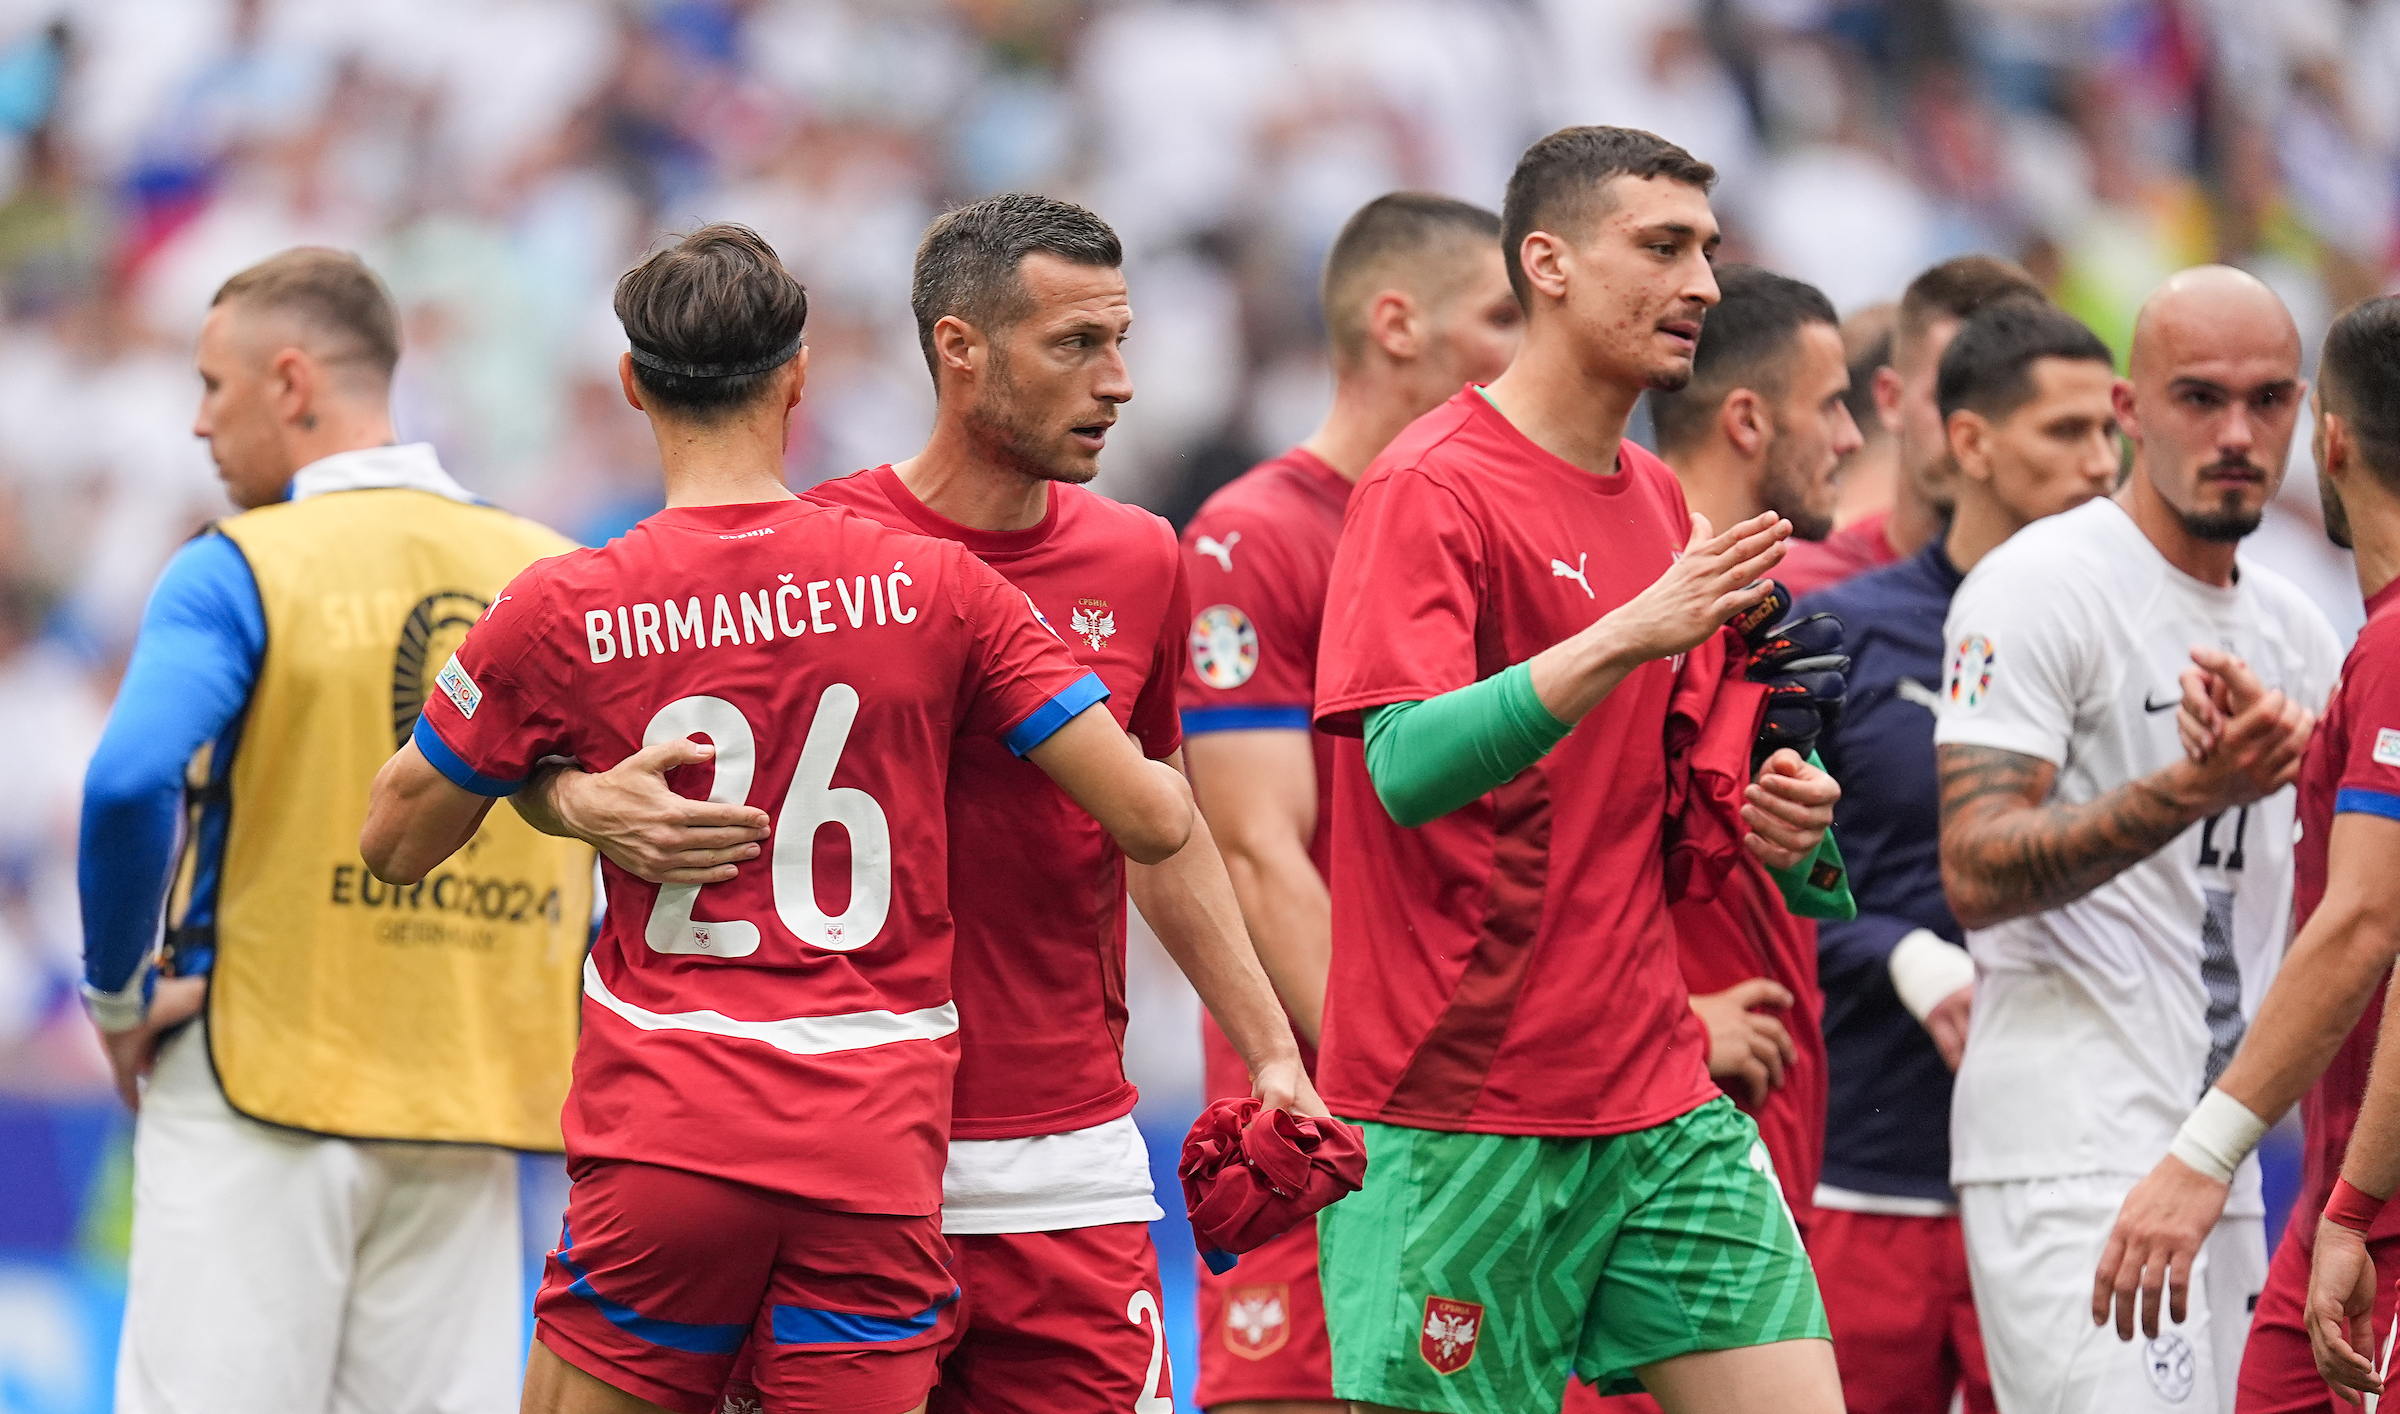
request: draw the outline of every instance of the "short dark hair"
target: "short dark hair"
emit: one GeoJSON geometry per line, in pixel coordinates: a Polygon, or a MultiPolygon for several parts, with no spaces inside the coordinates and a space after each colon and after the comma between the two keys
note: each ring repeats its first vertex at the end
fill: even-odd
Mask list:
{"type": "Polygon", "coordinates": [[[2113,356],[2105,343],[2080,321],[2042,300],[2018,298],[1993,305],[1969,317],[1941,356],[1936,379],[1936,402],[1943,420],[1965,408],[1996,422],[2009,416],[2034,397],[2033,366],[2042,359],[2051,358],[2097,362],[2113,368],[2113,356]]]}
{"type": "Polygon", "coordinates": [[[2046,300],[2046,294],[2032,276],[2015,263],[1989,255],[1976,254],[1957,257],[1931,267],[1914,278],[1903,292],[1894,329],[1893,361],[1914,357],[1916,347],[1934,324],[1946,318],[1964,321],[1988,306],[2010,299],[2046,300]]]}
{"type": "Polygon", "coordinates": [[[326,247],[295,247],[249,267],[224,282],[211,300],[211,308],[232,302],[253,310],[273,310],[290,315],[314,332],[330,337],[336,347],[318,354],[328,363],[353,362],[370,370],[379,382],[389,382],[399,357],[400,341],[397,311],[389,291],[356,254],[326,247]]]}
{"type": "Polygon", "coordinates": [[[1443,196],[1419,192],[1393,192],[1369,202],[1347,220],[1329,250],[1321,284],[1321,301],[1329,339],[1339,360],[1354,358],[1364,344],[1366,331],[1361,316],[1364,301],[1397,278],[1420,271],[1425,262],[1470,247],[1490,248],[1500,232],[1500,217],[1485,208],[1443,196]]]}
{"type": "Polygon", "coordinates": [[[1521,245],[1532,231],[1546,229],[1563,236],[1578,236],[1592,219],[1609,209],[1602,187],[1613,178],[1624,176],[1642,180],[1661,176],[1708,192],[1717,176],[1714,169],[1675,144],[1646,131],[1610,126],[1580,126],[1561,129],[1535,142],[1520,158],[1506,186],[1502,216],[1501,240],[1510,282],[1521,304],[1531,309],[1530,293],[1521,264],[1521,245]]]}
{"type": "Polygon", "coordinates": [[[797,353],[808,310],[806,291],[763,238],[743,225],[716,223],[701,227],[643,260],[619,278],[613,306],[633,349],[633,380],[647,403],[655,409],[708,422],[749,404],[763,392],[775,371],[797,353]]]}
{"type": "Polygon", "coordinates": [[[1700,442],[1725,399],[1739,388],[1750,388],[1773,402],[1788,392],[1789,361],[1804,326],[1817,322],[1838,329],[1838,313],[1817,287],[1756,266],[1732,264],[1716,268],[1720,300],[1703,321],[1690,381],[1679,390],[1651,389],[1648,395],[1660,450],[1681,451],[1700,442]]]}
{"type": "Polygon", "coordinates": [[[1081,205],[1033,193],[1016,192],[992,196],[945,212],[928,227],[915,254],[911,297],[921,348],[939,390],[939,365],[933,342],[933,329],[943,317],[956,317],[989,334],[1005,329],[1024,316],[1028,308],[1020,267],[1025,258],[1039,251],[1079,265],[1118,268],[1124,258],[1119,237],[1105,221],[1081,205]]]}
{"type": "Polygon", "coordinates": [[[2384,487],[2400,492],[2400,298],[2383,296],[2355,303],[2335,320],[2324,341],[2319,374],[2328,408],[2342,417],[2358,446],[2361,459],[2384,487]]]}
{"type": "Polygon", "coordinates": [[[1865,441],[1871,442],[1887,434],[1874,393],[1876,373],[1893,362],[1897,308],[1894,302],[1881,302],[1852,313],[1841,326],[1851,387],[1844,400],[1865,441]]]}

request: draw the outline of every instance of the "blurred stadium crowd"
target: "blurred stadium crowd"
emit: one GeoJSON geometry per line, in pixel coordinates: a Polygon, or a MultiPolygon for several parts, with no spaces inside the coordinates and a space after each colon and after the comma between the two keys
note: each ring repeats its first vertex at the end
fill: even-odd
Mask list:
{"type": "Polygon", "coordinates": [[[1890,296],[1924,264],[1973,249],[2017,256],[2121,353],[2136,303],[2170,270],[2213,258],[2244,264],[2278,288],[2313,349],[2333,311],[2389,284],[2400,255],[2400,0],[1425,0],[71,0],[0,0],[0,734],[14,762],[0,829],[0,1089],[58,1095],[104,1089],[105,1073],[73,995],[80,947],[73,888],[77,788],[154,574],[180,540],[226,507],[190,422],[197,393],[188,350],[215,284],[271,250],[307,241],[357,248],[388,278],[407,315],[400,421],[473,489],[596,544],[655,507],[654,458],[643,422],[618,399],[612,281],[661,232],[729,218],[761,229],[811,289],[812,382],[789,459],[795,485],[875,463],[918,443],[931,396],[907,308],[908,270],[918,232],[949,201],[1014,187],[1074,196],[1117,225],[1127,244],[1138,396],[1114,439],[1101,489],[1181,520],[1213,486],[1309,431],[1327,395],[1313,285],[1324,248],[1353,208],[1390,188],[1429,188],[1493,205],[1520,149],[1552,127],[1594,121],[1654,128],[1718,165],[1727,253],[1816,282],[1846,311],[1890,296]]]}

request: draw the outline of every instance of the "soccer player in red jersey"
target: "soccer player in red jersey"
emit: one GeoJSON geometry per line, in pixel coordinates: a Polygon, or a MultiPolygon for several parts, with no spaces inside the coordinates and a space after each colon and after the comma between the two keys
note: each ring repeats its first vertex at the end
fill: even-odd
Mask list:
{"type": "MultiPolygon", "coordinates": [[[[2141,1291],[2144,1333],[2155,1335],[2161,1304],[2182,1320],[2194,1256],[2227,1204],[2229,1174],[2271,1121],[2301,1102],[2307,1142],[2303,1184],[2255,1307],[2239,1371],[2234,1407],[2243,1414],[2336,1410],[2326,1377],[2358,1390],[2376,1388],[2359,1356],[2374,1359],[2394,1319],[2394,1281],[2400,1278],[2400,1212],[2376,1212],[2395,1185],[2391,1160],[2400,1150],[2388,1089],[2391,1056],[2369,1071],[2388,1012],[2384,992],[2400,945],[2400,727],[2400,425],[2399,300],[2383,298],[2352,307],[2328,331],[2319,365],[2313,444],[2328,537],[2354,551],[2368,615],[2306,749],[2299,774],[2292,914],[2297,931],[2238,1051],[2178,1133],[2169,1155],[2126,1197],[2093,1288],[2095,1322],[2116,1305],[2120,1332],[2131,1330],[2135,1290],[2141,1291]],[[2350,1351],[2336,1360],[2328,1344],[2338,1338],[2350,1351]]],[[[2213,737],[2261,691],[2245,664],[2205,648],[2184,680],[2184,743],[2199,759],[2219,747],[2213,737]]]]}
{"type": "Polygon", "coordinates": [[[735,1352],[754,1335],[760,1381],[784,1409],[922,1410],[944,1313],[956,1296],[937,1210],[960,1022],[952,996],[946,829],[940,803],[954,738],[987,739],[1029,756],[1139,857],[1159,861],[1182,847],[1196,821],[1179,775],[1140,758],[1098,703],[1107,695],[1015,589],[960,548],[793,496],[781,481],[786,424],[805,382],[804,295],[762,240],[740,227],[706,227],[627,274],[615,302],[633,348],[622,365],[627,398],[651,416],[665,470],[668,508],[609,546],[540,561],[511,584],[446,667],[413,739],[378,775],[361,848],[379,878],[410,884],[468,839],[496,797],[514,793],[546,756],[606,766],[676,738],[707,737],[709,750],[683,749],[713,802],[774,804],[773,844],[697,883],[651,886],[608,867],[608,919],[584,969],[583,1029],[564,1124],[574,1188],[540,1296],[523,1408],[536,1411],[713,1410],[735,1352]]]}
{"type": "MultiPolygon", "coordinates": [[[[1769,510],[1792,523],[1795,542],[1820,540],[1831,528],[1835,498],[1834,467],[1862,443],[1848,409],[1849,375],[1837,315],[1816,288],[1753,266],[1727,266],[1717,270],[1721,299],[1706,319],[1691,382],[1678,390],[1654,390],[1649,394],[1662,457],[1675,472],[1690,507],[1716,524],[1732,524],[1769,510]]],[[[1744,860],[1708,900],[1681,900],[1671,907],[1682,971],[1711,1037],[1711,1072],[1757,1121],[1787,1198],[1805,1230],[1822,1161],[1826,1084],[1814,922],[1793,916],[1762,866],[1744,860]],[[1751,1007],[1783,1011],[1784,1026],[1751,1007]]]]}
{"type": "MultiPolygon", "coordinates": [[[[1840,1389],[1813,1276],[1756,1128],[1708,1078],[1705,1035],[1679,973],[1666,903],[1667,713],[1682,657],[1724,651],[1720,627],[1761,600],[1790,526],[1770,513],[1717,532],[1688,511],[1672,472],[1622,435],[1641,391],[1688,381],[1703,319],[1714,302],[1712,170],[1662,138],[1619,128],[1569,128],[1535,143],[1512,174],[1504,209],[1503,253],[1529,321],[1518,358],[1489,388],[1469,388],[1409,426],[1374,462],[1353,493],[1329,586],[1315,709],[1321,727],[1353,735],[1336,753],[1332,962],[1319,1071],[1332,1109],[1364,1127],[1371,1161],[1364,1188],[1319,1216],[1337,1395],[1369,1408],[1458,1411],[1557,1407],[1570,1368],[1607,1394],[1646,1389],[1677,1410],[1838,1411],[1840,1389]]],[[[1823,842],[1837,792],[1830,779],[1785,750],[1744,791],[1742,848],[1801,877],[1823,842]]]]}
{"type": "Polygon", "coordinates": [[[1965,319],[1991,303],[2014,297],[2044,298],[2041,289],[2015,264],[1989,256],[1968,254],[1942,263],[1919,274],[1905,290],[1895,318],[1891,365],[1877,372],[1874,396],[1883,417],[1898,428],[1899,466],[1891,509],[1859,517],[1818,541],[1792,544],[1775,577],[1798,599],[1865,571],[1915,556],[1940,536],[1953,504],[1951,480],[1954,472],[1934,391],[1941,355],[1965,319]]]}
{"type": "MultiPolygon", "coordinates": [[[[1269,1104],[1322,1114],[1281,1008],[1243,931],[1239,905],[1204,824],[1170,861],[1130,868],[1091,817],[1003,748],[961,737],[949,765],[950,883],[958,934],[955,968],[961,1051],[942,1219],[964,1295],[949,1327],[935,1409],[1128,1408],[1169,1391],[1160,1281],[1147,1223],[1160,1214],[1122,1060],[1127,891],[1246,1059],[1257,1095],[1269,1104]]],[[[1109,688],[1111,709],[1151,760],[1180,765],[1176,699],[1191,608],[1173,530],[1160,518],[1085,490],[1119,406],[1133,396],[1119,348],[1131,318],[1115,232],[1081,206],[1012,193],[947,212],[928,229],[917,255],[912,303],[938,395],[935,433],[919,456],[815,487],[808,499],[965,547],[1016,586],[1109,688]]],[[[614,789],[609,777],[568,777],[562,815],[581,825],[608,813],[573,801],[575,791],[614,789]]],[[[628,789],[657,783],[628,770],[628,789]]]]}
{"type": "MultiPolygon", "coordinates": [[[[1349,219],[1328,254],[1321,295],[1337,381],[1332,409],[1309,439],[1215,492],[1184,530],[1183,547],[1197,607],[1182,695],[1188,774],[1230,871],[1252,939],[1310,1058],[1319,1035],[1330,944],[1329,864],[1333,739],[1310,730],[1320,624],[1344,509],[1355,480],[1394,434],[1467,384],[1487,382],[1506,369],[1522,332],[1522,317],[1498,249],[1499,218],[1487,210],[1440,196],[1403,192],[1376,198],[1349,219]]],[[[1243,1256],[1232,1272],[1199,1271],[1199,1405],[1215,1414],[1302,1414],[1342,1408],[1334,1399],[1312,1221],[1243,1256]]],[[[1241,1057],[1212,1020],[1203,1019],[1208,1098],[1238,1096],[1251,1088],[1241,1057]]]]}

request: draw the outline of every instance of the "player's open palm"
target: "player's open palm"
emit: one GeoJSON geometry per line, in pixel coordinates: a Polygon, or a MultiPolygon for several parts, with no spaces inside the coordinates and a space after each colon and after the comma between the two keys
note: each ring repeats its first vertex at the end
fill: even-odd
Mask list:
{"type": "Polygon", "coordinates": [[[1689,651],[1717,632],[1731,617],[1763,600],[1772,587],[1763,577],[1781,560],[1790,523],[1769,512],[1715,533],[1706,517],[1696,513],[1692,515],[1692,533],[1682,554],[1658,580],[1605,618],[1626,633],[1638,659],[1647,661],[1689,651]]]}
{"type": "Polygon", "coordinates": [[[2190,1276],[2196,1255],[2221,1216],[2230,1187],[2168,1155],[2128,1193],[2112,1229],[2095,1276],[2091,1307],[2094,1324],[2108,1324],[2112,1310],[2119,1339],[2132,1340],[2137,1319],[2146,1337],[2158,1337],[2162,1305],[2176,1323],[2186,1318],[2190,1276]]]}
{"type": "Polygon", "coordinates": [[[2383,1383],[2372,1363],[2375,1271],[2361,1232],[2337,1222],[2320,1220],[2304,1310],[2305,1323],[2318,1371],[2337,1395],[2356,1404],[2358,1391],[2381,1394],[2383,1383]]]}

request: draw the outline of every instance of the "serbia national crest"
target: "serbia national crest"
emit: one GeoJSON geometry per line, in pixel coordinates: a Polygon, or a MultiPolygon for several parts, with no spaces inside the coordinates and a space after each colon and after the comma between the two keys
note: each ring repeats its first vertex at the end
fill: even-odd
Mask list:
{"type": "Polygon", "coordinates": [[[1192,662],[1204,683],[1217,690],[1231,690],[1250,680],[1258,665],[1259,643],[1255,627],[1240,609],[1224,603],[1204,609],[1194,620],[1189,633],[1189,648],[1192,662]]]}
{"type": "Polygon", "coordinates": [[[1290,1335],[1289,1314],[1290,1304],[1288,1283],[1237,1287],[1228,1294],[1223,1322],[1223,1344],[1233,1354],[1251,1360],[1263,1360],[1285,1347],[1290,1335]]]}
{"type": "Polygon", "coordinates": [[[1430,1295],[1425,1302],[1425,1319],[1420,1338],[1420,1355],[1436,1373],[1445,1376],[1457,1373],[1471,1364],[1483,1322],[1484,1308],[1481,1304],[1430,1295]]]}

